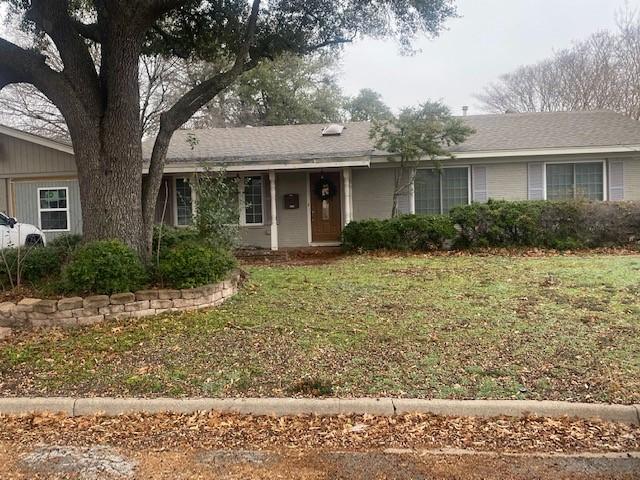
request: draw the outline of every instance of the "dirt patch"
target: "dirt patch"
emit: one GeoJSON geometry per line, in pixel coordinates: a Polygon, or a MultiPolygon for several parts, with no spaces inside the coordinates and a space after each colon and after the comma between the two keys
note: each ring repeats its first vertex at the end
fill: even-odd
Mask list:
{"type": "Polygon", "coordinates": [[[33,451],[22,458],[22,465],[35,473],[52,474],[69,474],[83,480],[90,480],[108,478],[126,478],[134,476],[135,463],[125,458],[110,448],[98,446],[86,447],[62,446],[44,446],[33,451]]]}

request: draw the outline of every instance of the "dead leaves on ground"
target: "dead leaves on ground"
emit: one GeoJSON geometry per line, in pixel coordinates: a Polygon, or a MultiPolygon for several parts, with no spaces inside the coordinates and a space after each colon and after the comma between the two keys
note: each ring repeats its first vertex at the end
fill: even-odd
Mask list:
{"type": "Polygon", "coordinates": [[[528,416],[519,418],[503,417],[488,418],[466,417],[449,417],[424,414],[410,414],[393,417],[365,415],[348,415],[327,417],[311,416],[276,417],[221,414],[213,412],[199,412],[192,414],[133,414],[114,417],[98,416],[68,417],[62,414],[0,416],[0,440],[20,445],[31,445],[39,443],[74,445],[108,444],[126,448],[148,448],[161,450],[177,447],[204,448],[317,448],[340,449],[425,448],[460,448],[487,451],[534,452],[640,451],[640,427],[610,422],[528,416]]]}

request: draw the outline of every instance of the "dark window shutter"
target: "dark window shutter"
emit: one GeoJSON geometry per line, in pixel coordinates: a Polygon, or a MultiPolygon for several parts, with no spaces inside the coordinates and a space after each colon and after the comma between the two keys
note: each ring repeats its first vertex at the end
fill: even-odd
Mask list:
{"type": "Polygon", "coordinates": [[[487,184],[487,168],[484,166],[472,166],[472,193],[473,195],[472,200],[475,202],[485,203],[488,199],[487,184]]]}
{"type": "Polygon", "coordinates": [[[544,200],[544,163],[528,163],[528,200],[544,200]]]}
{"type": "Polygon", "coordinates": [[[621,160],[609,160],[609,195],[608,199],[612,201],[620,201],[624,200],[624,162],[621,160]]]}

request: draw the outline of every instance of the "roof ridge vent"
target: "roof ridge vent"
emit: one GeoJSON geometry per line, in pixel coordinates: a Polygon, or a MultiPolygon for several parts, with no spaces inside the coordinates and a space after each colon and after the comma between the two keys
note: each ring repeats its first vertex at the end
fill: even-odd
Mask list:
{"type": "Polygon", "coordinates": [[[325,127],[322,131],[322,136],[339,136],[345,128],[344,125],[339,124],[335,123],[332,123],[325,127]]]}

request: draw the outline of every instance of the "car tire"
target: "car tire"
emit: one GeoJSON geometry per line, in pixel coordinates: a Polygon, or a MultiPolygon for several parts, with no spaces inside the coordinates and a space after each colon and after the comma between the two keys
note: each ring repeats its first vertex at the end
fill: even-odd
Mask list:
{"type": "Polygon", "coordinates": [[[25,240],[25,246],[43,246],[44,244],[43,240],[41,236],[37,234],[28,234],[25,240]]]}

